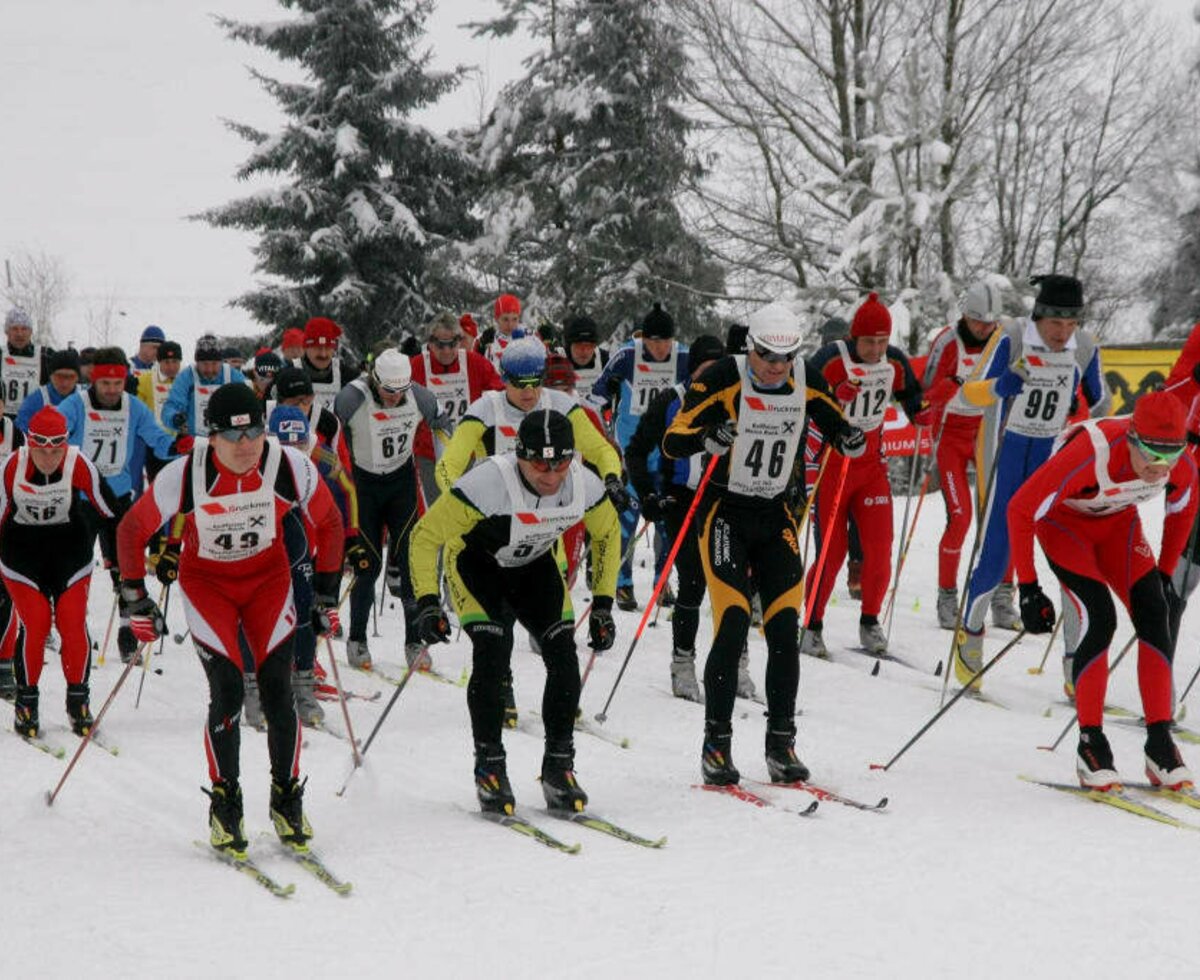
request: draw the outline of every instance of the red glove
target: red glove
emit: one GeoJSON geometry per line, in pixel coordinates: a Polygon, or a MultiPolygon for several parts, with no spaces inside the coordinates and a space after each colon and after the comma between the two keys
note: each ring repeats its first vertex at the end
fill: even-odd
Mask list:
{"type": "Polygon", "coordinates": [[[913,415],[911,419],[913,425],[919,428],[931,427],[937,418],[937,411],[932,405],[925,405],[913,415]]]}
{"type": "Polygon", "coordinates": [[[859,393],[859,385],[849,380],[844,380],[835,387],[835,395],[842,404],[848,404],[854,400],[859,393]]]}
{"type": "Polygon", "coordinates": [[[184,455],[190,452],[194,448],[195,437],[188,435],[182,435],[177,437],[172,448],[177,455],[184,455]]]}
{"type": "Polygon", "coordinates": [[[954,378],[947,377],[942,379],[932,386],[924,393],[925,401],[934,408],[939,408],[954,398],[959,391],[960,383],[954,378]]]}

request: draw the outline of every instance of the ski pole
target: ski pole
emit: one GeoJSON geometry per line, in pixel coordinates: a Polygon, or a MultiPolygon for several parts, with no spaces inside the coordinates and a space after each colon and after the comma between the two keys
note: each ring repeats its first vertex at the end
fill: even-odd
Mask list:
{"type": "MultiPolygon", "coordinates": [[[[909,530],[908,520],[914,492],[920,452],[921,435],[924,427],[917,427],[912,461],[910,468],[905,507],[902,521],[900,538],[897,545],[897,555],[895,565],[895,574],[885,613],[887,624],[887,639],[890,644],[890,638],[894,605],[908,544],[911,540],[912,534],[909,530]]],[[[921,490],[921,500],[923,500],[925,489],[928,485],[928,473],[921,490]]],[[[912,532],[915,532],[916,520],[914,516],[912,532]]],[[[920,506],[919,500],[916,514],[919,518],[920,506]]]]}
{"type": "MultiPolygon", "coordinates": [[[[352,768],[341,788],[335,794],[340,797],[344,795],[352,777],[357,770],[363,766],[365,756],[388,715],[415,672],[414,667],[407,667],[404,674],[360,751],[356,753],[357,762],[352,768]]],[[[424,661],[419,659],[418,664],[424,661]]]]}
{"type": "MultiPolygon", "coordinates": [[[[804,618],[799,632],[798,645],[803,646],[804,638],[807,631],[815,598],[820,589],[820,583],[829,546],[833,537],[832,522],[839,508],[849,464],[849,457],[844,457],[840,468],[837,486],[834,495],[830,515],[829,532],[821,545],[813,571],[813,583],[811,591],[805,598],[805,607],[804,618]]],[[[816,526],[820,515],[811,522],[816,526]]]]}
{"type": "MultiPolygon", "coordinates": [[[[1043,745],[1036,747],[1043,751],[1054,752],[1078,721],[1077,710],[1071,717],[1067,724],[1057,738],[1048,746],[1043,745]]],[[[1136,632],[1126,643],[1109,669],[1109,676],[1118,667],[1121,661],[1132,647],[1137,639],[1136,632]]]]}
{"type": "Polygon", "coordinates": [[[1031,667],[1027,669],[1028,674],[1037,675],[1042,674],[1055,640],[1058,635],[1061,628],[1064,616],[1060,613],[1056,621],[1055,626],[1049,637],[1044,654],[1040,663],[1037,667],[1031,667]]]}
{"type": "MultiPolygon", "coordinates": [[[[1197,533],[1200,528],[1200,511],[1198,511],[1194,519],[1188,543],[1182,559],[1187,561],[1181,586],[1180,598],[1184,604],[1185,612],[1191,576],[1194,565],[1193,558],[1196,547],[1197,533]]],[[[1178,700],[1178,707],[1174,715],[1176,721],[1183,721],[1187,711],[1184,701],[1200,674],[1199,666],[1187,684],[1182,695],[1178,700]]],[[[1181,611],[1172,639],[1176,647],[1183,614],[1181,611]]]]}
{"type": "MultiPolygon", "coordinates": [[[[163,603],[163,614],[164,631],[160,638],[159,653],[161,654],[162,646],[166,636],[166,617],[169,610],[169,603],[171,594],[170,585],[165,585],[160,592],[160,599],[163,603]]],[[[142,657],[142,670],[135,702],[135,711],[139,708],[143,688],[151,656],[148,648],[142,657]]]]}
{"type": "MultiPolygon", "coordinates": [[[[652,596],[645,609],[610,693],[601,711],[595,715],[595,719],[602,724],[606,721],[608,709],[613,699],[656,602],[668,578],[675,559],[714,470],[721,456],[713,454],[699,482],[688,510],[665,562],[652,596]]],[[[596,654],[593,650],[593,661],[596,654]]]]}
{"type": "MultiPolygon", "coordinates": [[[[109,695],[96,716],[90,729],[83,738],[55,788],[51,791],[47,791],[46,796],[47,806],[52,806],[66,781],[82,754],[92,739],[94,734],[99,728],[108,709],[133,668],[138,663],[138,656],[130,658],[109,695]]],[[[138,652],[143,656],[149,656],[149,648],[152,643],[146,642],[141,645],[138,652]]]]}
{"type": "Polygon", "coordinates": [[[347,736],[351,746],[353,759],[355,768],[361,767],[362,762],[349,714],[346,698],[340,680],[339,670],[330,637],[326,635],[325,639],[335,685],[347,732],[347,736]]]}
{"type": "MultiPolygon", "coordinates": [[[[629,543],[621,557],[620,564],[624,564],[632,554],[637,543],[651,525],[650,521],[644,520],[641,527],[629,543]]],[[[586,683],[596,659],[598,652],[593,647],[581,679],[581,692],[586,683]]],[[[583,621],[590,614],[593,602],[589,600],[589,604],[584,613],[576,623],[575,631],[577,633],[583,621]]]]}
{"type": "Polygon", "coordinates": [[[887,763],[882,765],[874,763],[870,764],[869,769],[887,771],[958,701],[970,692],[974,683],[983,677],[1026,633],[1022,628],[1017,634],[994,655],[972,678],[921,727],[887,763]]]}
{"type": "Polygon", "coordinates": [[[116,616],[118,605],[118,593],[114,591],[113,601],[109,616],[104,639],[97,662],[97,666],[103,667],[105,663],[106,652],[110,641],[113,624],[116,616]]]}

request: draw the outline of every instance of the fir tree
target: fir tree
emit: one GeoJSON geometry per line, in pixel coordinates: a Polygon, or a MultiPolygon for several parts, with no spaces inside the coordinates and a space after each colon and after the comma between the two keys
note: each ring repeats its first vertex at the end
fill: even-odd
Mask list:
{"type": "Polygon", "coordinates": [[[457,85],[462,70],[440,74],[428,70],[429,52],[417,49],[433,0],[279,0],[283,6],[299,11],[294,20],[255,24],[220,18],[218,22],[231,38],[259,46],[300,68],[304,81],[286,82],[254,73],[288,118],[282,129],[272,134],[232,121],[228,126],[256,147],[237,173],[239,178],[263,175],[286,177],[283,187],[245,197],[196,216],[214,225],[257,232],[256,270],[271,278],[233,301],[262,322],[278,328],[302,323],[311,315],[330,316],[344,328],[348,340],[362,351],[399,325],[413,325],[429,313],[425,268],[432,250],[448,241],[471,236],[477,230],[459,201],[470,166],[464,155],[449,142],[406,120],[416,110],[432,103],[457,85]]]}
{"type": "Polygon", "coordinates": [[[686,332],[696,329],[722,286],[722,275],[685,225],[676,202],[688,178],[698,176],[699,166],[687,147],[689,123],[678,109],[687,62],[678,33],[665,22],[660,0],[502,0],[505,15],[482,29],[499,35],[509,33],[524,19],[549,45],[527,63],[527,75],[504,89],[492,116],[472,142],[488,181],[480,206],[486,232],[469,253],[506,288],[521,294],[534,314],[560,316],[568,310],[585,311],[610,327],[638,319],[660,300],[686,332]]]}

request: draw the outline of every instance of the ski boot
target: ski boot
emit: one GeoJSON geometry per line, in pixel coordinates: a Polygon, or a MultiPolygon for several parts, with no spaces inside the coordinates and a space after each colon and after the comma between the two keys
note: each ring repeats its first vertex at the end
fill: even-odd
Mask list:
{"type": "Polygon", "coordinates": [[[789,783],[807,780],[810,774],[808,768],[800,761],[795,752],[795,741],[796,729],[794,724],[790,720],[780,723],[769,721],[765,739],[765,758],[771,783],[789,783]]]}
{"type": "Polygon", "coordinates": [[[302,782],[292,776],[282,785],[272,781],[270,799],[269,814],[279,839],[286,845],[298,849],[305,849],[308,840],[314,835],[312,829],[303,812],[302,802],[306,780],[302,782]]]}
{"type": "Polygon", "coordinates": [[[676,648],[672,653],[670,669],[672,693],[674,697],[680,698],[702,704],[702,698],[695,671],[695,652],[690,650],[683,650],[676,648]]]}
{"type": "Polygon", "coordinates": [[[15,701],[14,729],[18,735],[28,738],[37,738],[39,734],[39,692],[37,687],[33,685],[18,685],[16,690],[15,701]]]}
{"type": "Polygon", "coordinates": [[[1152,785],[1172,790],[1179,790],[1193,785],[1192,776],[1170,734],[1170,721],[1163,721],[1148,724],[1145,746],[1145,769],[1147,777],[1152,785]]]}
{"type": "Polygon", "coordinates": [[[366,640],[349,639],[346,643],[346,650],[347,660],[350,666],[362,670],[370,670],[372,666],[371,657],[366,640]]]}
{"type": "Polygon", "coordinates": [[[848,563],[848,567],[847,582],[849,594],[852,599],[861,600],[862,594],[861,578],[863,561],[852,559],[848,563]]]}
{"type": "Polygon", "coordinates": [[[209,825],[210,829],[210,844],[214,849],[226,851],[239,858],[244,857],[248,846],[244,831],[242,790],[236,780],[226,782],[214,782],[211,790],[203,790],[210,799],[209,825]]]}
{"type": "Polygon", "coordinates": [[[588,801],[587,795],[579,785],[573,770],[574,758],[573,740],[546,740],[540,779],[545,800],[549,809],[582,813],[588,801]]]}
{"type": "Polygon", "coordinates": [[[718,786],[736,784],[740,781],[740,774],[733,763],[731,753],[732,727],[731,722],[706,721],[704,742],[702,750],[702,773],[705,784],[718,786]]]}
{"type": "Polygon", "coordinates": [[[973,690],[979,691],[982,682],[973,679],[982,667],[982,651],[983,631],[976,633],[963,626],[957,633],[953,654],[953,663],[956,681],[963,686],[971,686],[973,690]]]}
{"type": "Polygon", "coordinates": [[[870,617],[871,621],[860,620],[859,630],[860,644],[868,653],[874,656],[881,656],[887,653],[887,638],[881,626],[875,617],[870,617]]]}
{"type": "Polygon", "coordinates": [[[307,727],[318,727],[324,722],[324,713],[323,708],[315,694],[315,675],[313,670],[295,670],[292,675],[292,689],[296,708],[301,724],[307,727]]]}
{"type": "Polygon", "coordinates": [[[482,811],[490,813],[500,813],[511,814],[515,806],[515,798],[507,775],[505,751],[501,743],[477,743],[475,745],[475,760],[474,773],[476,793],[482,811]]]}
{"type": "Polygon", "coordinates": [[[0,660],[0,699],[11,702],[15,701],[17,687],[14,668],[14,660],[0,660]]]}
{"type": "Polygon", "coordinates": [[[748,646],[744,646],[738,662],[736,696],[745,699],[753,699],[756,694],[756,688],[749,670],[748,646]]]}
{"type": "Polygon", "coordinates": [[[615,605],[621,610],[626,611],[637,611],[639,607],[633,592],[633,587],[631,586],[618,586],[615,591],[614,596],[615,605]]]}
{"type": "Polygon", "coordinates": [[[266,731],[266,720],[262,710],[260,697],[256,674],[252,671],[248,671],[243,674],[244,695],[243,702],[242,719],[246,724],[259,731],[266,731]]]}
{"type": "Polygon", "coordinates": [[[800,653],[820,659],[829,659],[829,653],[823,641],[822,626],[810,626],[803,630],[800,648],[800,653]]]}
{"type": "Polygon", "coordinates": [[[93,726],[94,720],[90,712],[89,699],[89,689],[87,683],[81,684],[68,684],[66,692],[66,710],[71,722],[71,728],[75,735],[82,737],[88,735],[93,726]]]}
{"type": "Polygon", "coordinates": [[[416,670],[427,671],[431,669],[432,665],[431,657],[426,646],[418,643],[406,643],[404,650],[407,664],[410,670],[416,670]]]}
{"type": "Polygon", "coordinates": [[[991,620],[993,625],[1000,629],[1018,630],[1022,629],[1022,621],[1014,603],[1015,587],[1010,583],[1001,583],[995,590],[990,598],[991,620]]]}
{"type": "Polygon", "coordinates": [[[959,595],[956,588],[938,588],[936,609],[939,629],[954,630],[958,622],[959,595]]]}
{"type": "Polygon", "coordinates": [[[503,727],[510,729],[518,728],[519,717],[516,705],[511,673],[502,681],[503,705],[503,727]]]}
{"type": "Polygon", "coordinates": [[[1115,770],[1112,752],[1107,738],[1099,726],[1081,727],[1077,751],[1076,766],[1081,786],[1086,789],[1107,790],[1120,786],[1120,778],[1115,770]]]}

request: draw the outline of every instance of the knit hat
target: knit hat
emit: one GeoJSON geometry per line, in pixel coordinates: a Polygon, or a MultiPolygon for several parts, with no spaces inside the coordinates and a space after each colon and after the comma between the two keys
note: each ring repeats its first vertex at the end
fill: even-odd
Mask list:
{"type": "Polygon", "coordinates": [[[494,316],[498,319],[501,315],[508,314],[521,314],[521,304],[519,299],[514,295],[506,293],[500,295],[495,301],[493,310],[494,316]]]}
{"type": "Polygon", "coordinates": [[[268,350],[255,356],[253,371],[260,378],[266,379],[275,376],[283,367],[283,360],[272,351],[268,350]]]}
{"type": "Polygon", "coordinates": [[[720,339],[713,335],[700,335],[690,342],[688,354],[688,367],[689,373],[693,372],[702,365],[719,359],[725,355],[725,346],[720,339]]]}
{"type": "Polygon", "coordinates": [[[198,362],[206,361],[210,362],[222,360],[222,350],[212,337],[201,337],[197,342],[195,350],[194,360],[198,362]]]}
{"type": "Polygon", "coordinates": [[[157,356],[157,361],[161,361],[173,358],[182,360],[182,349],[180,343],[173,341],[165,341],[159,345],[157,356]]]}
{"type": "Polygon", "coordinates": [[[1186,414],[1180,402],[1174,395],[1164,391],[1155,391],[1143,395],[1137,399],[1132,417],[1131,430],[1138,440],[1153,447],[1162,446],[1178,447],[1185,443],[1187,432],[1186,414]]]}
{"type": "Polygon", "coordinates": [[[890,337],[892,324],[890,312],[879,300],[878,293],[871,292],[865,301],[855,312],[851,323],[850,332],[851,337],[890,337]]]}
{"type": "Polygon", "coordinates": [[[268,424],[269,430],[272,435],[276,436],[281,444],[306,446],[309,436],[309,423],[302,410],[295,406],[287,406],[281,405],[274,408],[271,413],[268,424]]]}
{"type": "Polygon", "coordinates": [[[306,372],[299,368],[292,366],[285,366],[275,376],[274,388],[275,396],[278,400],[315,394],[312,383],[306,372]]]}
{"type": "Polygon", "coordinates": [[[55,351],[47,357],[47,370],[49,374],[62,370],[69,370],[79,374],[81,370],[79,355],[74,349],[69,348],[55,351]]]}
{"type": "Polygon", "coordinates": [[[303,347],[305,340],[305,334],[303,330],[299,328],[289,328],[283,331],[280,347],[303,347]]]}
{"type": "Polygon", "coordinates": [[[342,331],[333,320],[323,317],[313,317],[307,323],[304,330],[304,346],[336,346],[338,338],[342,335],[342,331]]]}
{"type": "Polygon", "coordinates": [[[744,354],[748,352],[748,338],[749,328],[748,324],[732,323],[728,329],[725,344],[725,353],[732,355],[744,354]]]}
{"type": "Polygon", "coordinates": [[[29,313],[23,307],[13,306],[7,313],[5,319],[5,329],[13,326],[26,327],[32,329],[33,324],[29,313]]]}
{"type": "Polygon", "coordinates": [[[478,336],[479,330],[478,325],[470,313],[464,313],[459,319],[459,324],[463,332],[474,338],[478,336]]]}
{"type": "Polygon", "coordinates": [[[834,316],[826,319],[820,328],[820,339],[823,344],[827,344],[840,339],[844,338],[847,334],[849,326],[843,318],[834,316]]]}
{"type": "Polygon", "coordinates": [[[563,333],[563,342],[567,347],[576,343],[599,343],[599,334],[598,327],[593,319],[586,315],[574,315],[565,322],[563,333]]]}
{"type": "Polygon", "coordinates": [[[642,339],[673,339],[675,332],[675,325],[672,318],[662,307],[660,303],[655,302],[651,311],[645,317],[642,324],[642,339]]]}
{"type": "Polygon", "coordinates": [[[1039,287],[1032,314],[1033,319],[1050,318],[1079,319],[1083,311],[1084,303],[1082,285],[1079,279],[1072,276],[1056,274],[1047,274],[1030,278],[1031,284],[1039,287]]]}
{"type": "Polygon", "coordinates": [[[232,429],[239,429],[263,425],[263,405],[259,398],[245,383],[232,382],[221,386],[212,394],[206,409],[205,420],[210,431],[215,433],[232,429]]]}
{"type": "Polygon", "coordinates": [[[140,343],[155,342],[161,342],[165,340],[165,334],[162,328],[156,325],[149,325],[143,331],[140,338],[140,343]]]}
{"type": "Polygon", "coordinates": [[[516,455],[521,459],[558,461],[573,458],[575,451],[575,442],[573,426],[566,416],[555,409],[533,410],[524,418],[519,426],[515,448],[516,455]]]}
{"type": "Polygon", "coordinates": [[[34,414],[30,419],[27,430],[29,441],[33,444],[67,436],[67,421],[64,415],[54,407],[47,405],[34,414]]]}
{"type": "Polygon", "coordinates": [[[577,378],[573,365],[569,358],[560,354],[549,354],[545,362],[544,385],[549,388],[560,390],[568,390],[575,385],[577,378]]]}

